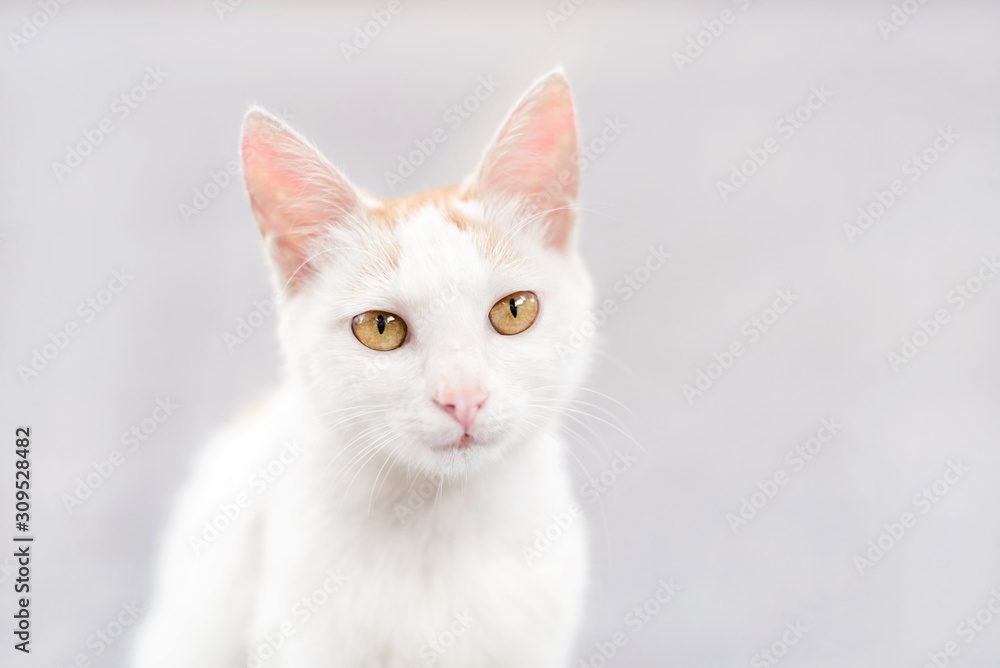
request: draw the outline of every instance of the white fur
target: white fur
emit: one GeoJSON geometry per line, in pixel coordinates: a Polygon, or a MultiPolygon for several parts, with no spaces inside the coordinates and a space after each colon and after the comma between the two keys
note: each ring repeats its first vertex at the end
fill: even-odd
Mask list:
{"type": "Polygon", "coordinates": [[[559,668],[568,664],[582,606],[587,571],[586,528],[578,518],[529,565],[522,549],[574,504],[562,441],[556,430],[559,410],[583,375],[586,353],[565,354],[572,328],[583,321],[591,300],[591,282],[575,248],[551,248],[540,225],[525,224],[522,204],[511,201],[457,204],[477,228],[492,226],[507,234],[503,257],[489,252],[473,230],[459,230],[436,205],[421,206],[392,228],[377,229],[362,219],[327,229],[315,243],[312,276],[280,305],[280,334],[287,360],[284,384],[257,410],[243,416],[214,439],[198,459],[165,537],[153,604],[136,643],[136,668],[227,668],[248,665],[249,652],[279,644],[277,652],[258,666],[319,667],[559,668]],[[468,448],[447,447],[463,435],[462,427],[430,399],[438,383],[477,377],[489,391],[468,448]],[[408,340],[397,350],[380,352],[364,348],[351,333],[351,318],[372,308],[396,313],[409,324],[408,340]],[[488,310],[499,299],[520,289],[536,292],[541,306],[536,322],[522,334],[502,337],[489,325],[488,310]],[[219,537],[195,554],[190,537],[202,538],[205,525],[243,493],[250,501],[219,537]],[[261,494],[257,469],[284,456],[283,469],[261,494]],[[321,590],[328,600],[307,616],[299,600],[321,590]],[[428,640],[457,638],[442,654],[428,647],[428,640]],[[327,574],[339,572],[348,579],[337,588],[327,574]],[[386,257],[386,248],[396,248],[395,267],[386,257]]]}

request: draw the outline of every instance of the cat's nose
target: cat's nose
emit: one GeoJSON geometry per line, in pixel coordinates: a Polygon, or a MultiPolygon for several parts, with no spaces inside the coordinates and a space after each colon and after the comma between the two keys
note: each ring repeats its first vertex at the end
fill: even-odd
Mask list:
{"type": "Polygon", "coordinates": [[[453,416],[463,428],[466,434],[468,434],[476,416],[487,398],[487,394],[479,388],[450,388],[440,390],[434,398],[435,402],[444,410],[453,416]]]}

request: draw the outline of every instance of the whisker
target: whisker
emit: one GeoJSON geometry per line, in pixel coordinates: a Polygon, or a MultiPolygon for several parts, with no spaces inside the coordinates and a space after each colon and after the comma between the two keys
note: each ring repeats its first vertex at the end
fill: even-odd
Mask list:
{"type": "Polygon", "coordinates": [[[620,418],[613,412],[597,404],[587,401],[570,398],[557,398],[544,397],[540,399],[535,399],[532,401],[540,401],[552,405],[556,405],[565,403],[569,403],[587,406],[605,413],[608,417],[620,421],[620,418]]]}
{"type": "Polygon", "coordinates": [[[320,473],[320,479],[324,476],[334,462],[350,450],[353,445],[373,431],[386,427],[381,424],[377,424],[364,429],[349,442],[340,449],[328,463],[320,473]]]}
{"type": "Polygon", "coordinates": [[[533,388],[528,392],[549,389],[570,389],[576,391],[583,391],[592,393],[615,404],[625,410],[634,417],[634,413],[624,404],[611,396],[588,387],[575,385],[550,385],[533,388]]]}
{"type": "Polygon", "coordinates": [[[342,418],[326,427],[322,433],[326,434],[342,424],[359,421],[360,418],[366,417],[380,413],[385,412],[384,410],[371,410],[367,411],[360,411],[342,418]]]}
{"type": "MultiPolygon", "coordinates": [[[[607,518],[606,510],[602,498],[598,494],[597,501],[600,508],[603,528],[605,535],[605,542],[608,552],[608,563],[611,564],[611,544],[609,524],[607,518]]],[[[589,482],[593,485],[594,478],[580,459],[568,448],[563,449],[568,452],[574,459],[581,469],[589,482]]],[[[526,420],[530,424],[539,429],[542,428],[526,420]]]]}
{"type": "MultiPolygon", "coordinates": [[[[355,451],[350,460],[345,463],[338,476],[332,482],[334,485],[351,472],[354,468],[354,464],[364,459],[370,453],[377,449],[388,434],[388,430],[380,433],[374,430],[377,435],[371,441],[355,447],[355,451]]],[[[387,429],[384,424],[381,429],[387,429]]]]}
{"type": "Polygon", "coordinates": [[[381,486],[379,488],[378,493],[381,493],[381,490],[385,483],[388,479],[393,467],[399,460],[403,451],[412,444],[412,441],[405,441],[393,451],[399,453],[392,461],[381,486]]]}
{"type": "Polygon", "coordinates": [[[601,348],[596,348],[594,352],[610,361],[624,373],[632,379],[636,379],[637,377],[636,373],[619,359],[601,348]]]}
{"type": "Polygon", "coordinates": [[[380,453],[391,440],[397,436],[393,433],[389,433],[377,442],[377,446],[372,450],[370,455],[357,467],[357,470],[354,476],[348,484],[345,490],[344,495],[345,500],[355,481],[372,459],[380,453]]]}
{"type": "MultiPolygon", "coordinates": [[[[405,444],[405,442],[398,445],[390,452],[382,466],[377,473],[372,484],[372,490],[370,494],[369,502],[368,515],[371,516],[371,510],[374,498],[375,498],[376,486],[383,470],[388,466],[393,457],[405,444]]],[[[388,479],[388,475],[387,473],[386,479],[388,479]]]]}
{"type": "MultiPolygon", "coordinates": [[[[568,426],[558,421],[554,421],[555,426],[569,434],[591,454],[598,463],[603,463],[604,459],[599,453],[597,449],[594,445],[568,426]]],[[[577,419],[577,421],[595,437],[603,448],[607,451],[607,444],[591,429],[586,425],[577,419]]],[[[566,416],[572,418],[574,416],[566,416]]]]}
{"type": "Polygon", "coordinates": [[[354,405],[327,411],[314,415],[313,418],[318,418],[335,413],[340,413],[346,411],[373,408],[384,408],[388,410],[389,406],[384,404],[372,404],[368,405],[354,405]]]}
{"type": "Polygon", "coordinates": [[[570,412],[586,416],[596,420],[610,427],[622,435],[629,440],[644,453],[646,453],[645,448],[629,434],[625,431],[612,423],[599,417],[589,413],[566,407],[545,406],[537,403],[536,407],[555,411],[570,412]]]}

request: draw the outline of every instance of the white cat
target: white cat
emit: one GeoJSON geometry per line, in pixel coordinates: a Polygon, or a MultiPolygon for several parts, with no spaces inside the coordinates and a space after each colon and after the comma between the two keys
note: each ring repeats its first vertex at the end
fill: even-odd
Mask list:
{"type": "Polygon", "coordinates": [[[459,186],[384,202],[350,184],[313,146],[276,118],[256,108],[245,117],[242,140],[243,169],[251,203],[281,294],[279,330],[287,362],[284,383],[268,400],[217,436],[198,458],[165,537],[152,605],[135,644],[136,668],[326,667],[559,668],[569,663],[587,577],[587,535],[572,489],[557,423],[584,371],[586,352],[569,347],[571,332],[584,320],[593,295],[590,278],[576,249],[577,142],[572,101],[565,77],[557,70],[534,85],[509,115],[473,176],[459,186]]]}

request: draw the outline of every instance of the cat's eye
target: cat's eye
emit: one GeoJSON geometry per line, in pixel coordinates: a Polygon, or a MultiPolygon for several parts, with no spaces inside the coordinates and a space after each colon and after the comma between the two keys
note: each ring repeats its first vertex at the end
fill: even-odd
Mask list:
{"type": "Polygon", "coordinates": [[[525,331],[534,321],[538,312],[538,300],[534,293],[527,291],[521,291],[509,295],[498,301],[491,309],[489,315],[490,322],[498,333],[505,335],[513,335],[525,331]]]}
{"type": "Polygon", "coordinates": [[[387,312],[377,311],[368,311],[354,317],[352,324],[352,330],[355,336],[362,344],[371,349],[381,351],[386,351],[395,349],[402,345],[407,335],[407,328],[405,322],[398,316],[387,312]]]}

